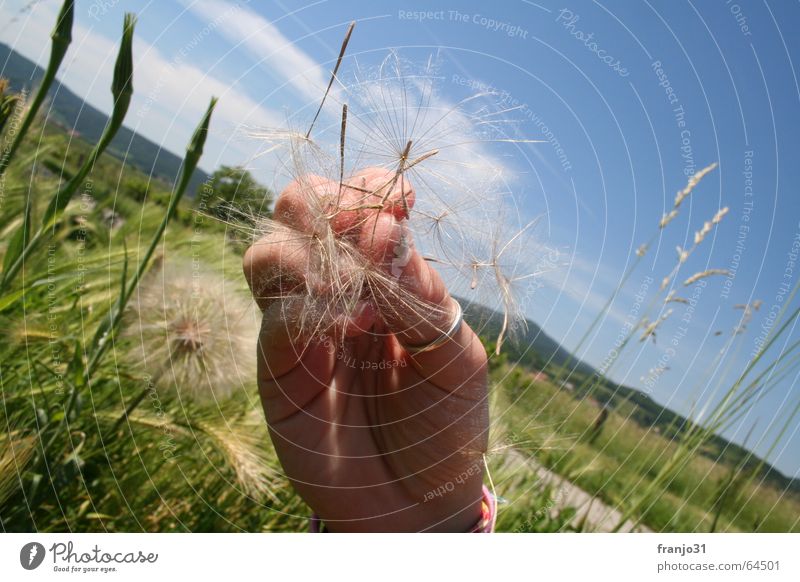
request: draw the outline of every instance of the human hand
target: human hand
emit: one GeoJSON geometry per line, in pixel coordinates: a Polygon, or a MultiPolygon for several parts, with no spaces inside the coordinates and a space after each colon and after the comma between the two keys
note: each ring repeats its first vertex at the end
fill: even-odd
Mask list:
{"type": "Polygon", "coordinates": [[[259,341],[258,385],[271,437],[283,468],[295,488],[331,531],[468,531],[480,518],[483,457],[488,440],[487,357],[481,342],[465,322],[438,348],[411,356],[405,347],[430,344],[453,326],[456,308],[440,276],[415,249],[403,224],[414,202],[414,192],[405,176],[393,181],[393,173],[371,168],[350,179],[351,188],[317,177],[306,176],[292,183],[276,201],[274,220],[282,225],[249,248],[244,257],[244,273],[264,316],[259,341]],[[342,289],[318,276],[328,257],[313,234],[323,230],[348,244],[387,283],[356,289],[357,305],[340,325],[309,329],[308,316],[303,317],[303,294],[326,295],[342,289]]]}

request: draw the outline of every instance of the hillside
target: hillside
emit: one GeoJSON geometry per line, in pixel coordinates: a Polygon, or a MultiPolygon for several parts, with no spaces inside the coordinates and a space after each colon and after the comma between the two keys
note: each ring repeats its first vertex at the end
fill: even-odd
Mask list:
{"type": "MultiPolygon", "coordinates": [[[[560,374],[567,378],[574,397],[580,399],[590,398],[628,418],[643,428],[651,428],[668,438],[678,441],[691,422],[676,412],[660,404],[640,390],[627,386],[618,384],[598,375],[591,365],[572,358],[571,353],[549,336],[534,322],[526,320],[525,332],[503,343],[502,357],[512,364],[518,364],[534,370],[543,370],[552,376],[560,374]]],[[[743,461],[745,469],[759,468],[759,473],[778,489],[800,492],[800,479],[791,479],[747,449],[720,436],[713,436],[701,452],[705,456],[730,466],[735,466],[743,461]]],[[[459,299],[465,307],[465,319],[486,342],[493,342],[502,326],[503,315],[480,305],[469,305],[467,300],[459,299]]]]}
{"type": "MultiPolygon", "coordinates": [[[[585,374],[595,374],[594,368],[584,362],[573,360],[571,354],[556,341],[549,336],[534,322],[526,319],[526,324],[521,332],[515,335],[503,344],[503,352],[510,362],[523,364],[536,369],[541,369],[567,365],[571,362],[570,367],[574,367],[577,372],[585,374]]],[[[468,300],[459,298],[460,303],[464,306],[465,318],[481,337],[488,341],[494,341],[502,328],[502,316],[496,312],[483,306],[474,303],[470,304],[468,300]]]]}
{"type": "MultiPolygon", "coordinates": [[[[107,152],[144,172],[172,184],[178,174],[182,158],[123,126],[108,147],[107,152]]],[[[49,91],[50,107],[46,106],[41,109],[49,112],[49,121],[56,123],[67,130],[76,132],[88,142],[97,143],[107,122],[107,116],[89,104],[56,80],[49,91]]],[[[36,64],[4,44],[0,43],[0,75],[8,80],[12,89],[18,92],[24,88],[28,91],[35,90],[44,74],[43,70],[36,64]]],[[[208,175],[198,168],[193,174],[188,193],[192,196],[204,181],[208,179],[208,175]]]]}

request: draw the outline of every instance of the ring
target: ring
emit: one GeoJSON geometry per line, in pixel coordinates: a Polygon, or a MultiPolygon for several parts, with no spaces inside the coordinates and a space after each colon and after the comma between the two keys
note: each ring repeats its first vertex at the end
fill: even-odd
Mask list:
{"type": "Polygon", "coordinates": [[[463,322],[463,311],[459,302],[451,297],[451,301],[456,305],[456,313],[453,321],[448,330],[433,340],[424,344],[410,346],[400,342],[402,346],[408,354],[413,355],[432,351],[442,346],[456,334],[460,329],[463,322]]]}

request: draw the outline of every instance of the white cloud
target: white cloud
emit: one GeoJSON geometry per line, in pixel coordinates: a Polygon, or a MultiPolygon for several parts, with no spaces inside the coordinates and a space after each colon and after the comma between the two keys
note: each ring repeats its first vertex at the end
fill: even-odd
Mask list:
{"type": "Polygon", "coordinates": [[[297,47],[272,23],[252,10],[237,3],[232,3],[221,0],[179,0],[187,9],[201,19],[214,26],[215,31],[237,47],[241,47],[251,54],[253,59],[271,72],[286,80],[304,99],[316,103],[328,83],[328,74],[313,58],[297,47]],[[220,19],[224,17],[224,26],[216,26],[220,19]]]}

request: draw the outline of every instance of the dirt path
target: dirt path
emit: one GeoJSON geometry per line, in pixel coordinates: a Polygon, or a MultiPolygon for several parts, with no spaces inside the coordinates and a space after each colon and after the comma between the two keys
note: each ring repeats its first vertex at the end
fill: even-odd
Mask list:
{"type": "MultiPolygon", "coordinates": [[[[608,505],[600,499],[591,495],[570,481],[551,471],[534,460],[527,458],[515,450],[512,455],[517,462],[526,465],[526,470],[533,471],[542,481],[542,485],[549,485],[554,492],[554,506],[551,511],[556,512],[559,508],[572,507],[576,509],[576,514],[571,523],[577,525],[586,519],[585,531],[602,532],[609,532],[613,530],[622,518],[622,513],[615,508],[608,505]]],[[[624,532],[651,532],[652,530],[642,525],[634,526],[633,522],[627,521],[619,531],[624,532]]]]}

